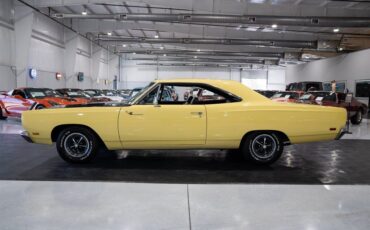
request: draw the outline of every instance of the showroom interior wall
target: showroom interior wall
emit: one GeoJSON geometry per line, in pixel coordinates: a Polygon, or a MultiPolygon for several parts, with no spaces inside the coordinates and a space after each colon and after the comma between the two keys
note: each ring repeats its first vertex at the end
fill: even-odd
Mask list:
{"type": "Polygon", "coordinates": [[[156,79],[192,78],[205,78],[233,80],[241,82],[254,89],[274,89],[285,90],[285,69],[280,67],[270,67],[267,69],[253,69],[219,68],[211,68],[195,66],[193,67],[185,66],[187,67],[174,67],[150,65],[136,65],[139,61],[133,61],[123,57],[122,62],[120,88],[130,88],[141,87],[156,79]]]}
{"type": "Polygon", "coordinates": [[[309,80],[316,81],[329,82],[333,80],[346,82],[346,88],[351,92],[355,92],[355,85],[356,81],[365,80],[370,80],[370,48],[365,50],[359,51],[351,53],[341,55],[336,57],[314,61],[308,63],[297,65],[289,65],[286,69],[286,77],[287,83],[309,80]]]}
{"type": "Polygon", "coordinates": [[[14,27],[11,19],[12,17],[11,9],[12,7],[12,1],[1,1],[0,14],[0,70],[0,90],[6,90],[10,88],[14,88],[16,84],[15,77],[15,70],[14,66],[15,60],[14,54],[15,46],[13,38],[14,38],[14,27]]]}
{"type": "Polygon", "coordinates": [[[119,75],[119,60],[118,56],[94,44],[87,39],[71,31],[47,17],[25,6],[20,5],[14,6],[12,0],[6,0],[0,2],[0,45],[1,49],[0,56],[0,90],[8,90],[18,87],[43,87],[60,88],[64,87],[81,88],[112,88],[114,77],[119,75]],[[36,79],[29,78],[28,73],[29,68],[37,69],[38,75],[36,79]],[[84,81],[78,81],[77,76],[78,72],[83,72],[84,76],[84,81]],[[59,80],[56,79],[56,72],[62,73],[63,78],[59,80]]]}

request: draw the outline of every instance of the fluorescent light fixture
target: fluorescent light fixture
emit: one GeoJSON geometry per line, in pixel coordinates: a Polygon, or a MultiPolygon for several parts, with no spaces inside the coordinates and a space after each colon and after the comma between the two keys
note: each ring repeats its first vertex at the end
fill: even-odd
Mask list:
{"type": "Polygon", "coordinates": [[[162,46],[160,46],[160,49],[163,50],[165,48],[162,46]]]}
{"type": "Polygon", "coordinates": [[[240,30],[242,27],[242,25],[238,25],[240,26],[236,27],[237,30],[240,30]]]}
{"type": "Polygon", "coordinates": [[[87,15],[87,11],[85,10],[80,13],[83,15],[87,15]]]}
{"type": "Polygon", "coordinates": [[[338,28],[334,28],[333,31],[334,32],[336,33],[340,31],[340,29],[338,28]]]}
{"type": "Polygon", "coordinates": [[[194,56],[195,59],[197,59],[197,56],[194,56]]]}
{"type": "Polygon", "coordinates": [[[157,35],[155,35],[154,38],[159,38],[159,36],[157,35]]]}
{"type": "Polygon", "coordinates": [[[122,47],[126,47],[127,45],[126,44],[122,44],[122,47]]]}
{"type": "Polygon", "coordinates": [[[277,28],[277,24],[274,24],[270,27],[274,28],[277,28]]]}
{"type": "Polygon", "coordinates": [[[134,52],[131,54],[136,55],[136,53],[134,52]]]}
{"type": "Polygon", "coordinates": [[[166,54],[163,54],[163,56],[166,56],[166,54]]]}
{"type": "Polygon", "coordinates": [[[111,32],[107,32],[107,35],[110,36],[113,34],[111,32]]]}
{"type": "Polygon", "coordinates": [[[200,52],[202,50],[198,49],[197,48],[197,52],[200,52]]]}

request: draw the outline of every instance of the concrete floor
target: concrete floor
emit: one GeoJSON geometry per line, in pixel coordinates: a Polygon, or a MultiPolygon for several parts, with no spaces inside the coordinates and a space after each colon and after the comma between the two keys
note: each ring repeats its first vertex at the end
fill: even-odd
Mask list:
{"type": "MultiPolygon", "coordinates": [[[[161,165],[148,168],[140,168],[142,178],[128,182],[108,182],[109,178],[105,181],[77,181],[89,177],[89,173],[97,174],[99,170],[106,175],[122,170],[127,175],[137,174],[137,169],[126,164],[118,163],[112,168],[107,169],[105,164],[96,164],[91,167],[69,167],[55,156],[46,156],[43,162],[26,157],[17,161],[8,161],[11,153],[9,148],[14,148],[7,142],[22,129],[18,120],[10,120],[0,122],[0,142],[5,149],[0,149],[3,164],[0,173],[0,178],[11,178],[12,175],[1,175],[17,168],[28,168],[20,176],[13,179],[0,180],[0,229],[110,229],[310,229],[370,229],[370,191],[367,161],[360,167],[361,159],[343,159],[347,156],[352,158],[351,151],[356,152],[363,148],[357,146],[370,144],[365,140],[350,144],[341,152],[332,150],[321,159],[309,158],[309,152],[302,158],[293,157],[295,152],[308,151],[306,146],[300,149],[288,149],[278,166],[262,170],[254,168],[248,168],[240,175],[249,176],[247,181],[240,180],[232,182],[234,177],[240,174],[240,167],[235,175],[229,167],[235,167],[235,163],[227,165],[227,171],[205,166],[208,161],[203,161],[193,170],[186,167],[179,167],[178,163],[169,170],[168,165],[178,161],[170,160],[161,165]],[[175,175],[176,181],[156,183],[136,183],[151,181],[159,171],[175,175]],[[194,184],[182,179],[177,173],[185,175],[184,171],[189,171],[192,178],[196,178],[198,173],[203,175],[201,183],[194,184]],[[274,185],[273,180],[280,177],[295,178],[290,184],[284,184],[284,180],[274,185]],[[308,173],[311,168],[322,170],[321,178],[306,178],[315,175],[308,173]],[[70,175],[71,171],[76,176],[73,180],[56,177],[56,175],[70,175]],[[268,184],[255,184],[260,178],[267,181],[272,178],[268,184]],[[345,168],[341,168],[341,163],[349,161],[345,168]],[[220,181],[212,181],[212,177],[220,178],[224,179],[220,181]],[[38,181],[38,176],[47,181],[38,181]],[[36,177],[31,177],[36,170],[36,177]],[[54,181],[46,180],[52,177],[54,181]]],[[[362,125],[350,127],[353,134],[344,137],[348,139],[370,139],[369,124],[366,119],[362,125]]],[[[53,147],[40,148],[36,145],[30,145],[40,149],[40,155],[50,152],[53,147]]],[[[24,150],[23,154],[34,152],[31,147],[19,145],[24,150]]],[[[334,143],[315,147],[326,151],[334,143]]],[[[195,160],[191,162],[179,157],[186,164],[194,164],[195,160]]],[[[351,142],[344,141],[338,145],[351,142]]],[[[110,165],[114,160],[109,160],[110,165]]]]}

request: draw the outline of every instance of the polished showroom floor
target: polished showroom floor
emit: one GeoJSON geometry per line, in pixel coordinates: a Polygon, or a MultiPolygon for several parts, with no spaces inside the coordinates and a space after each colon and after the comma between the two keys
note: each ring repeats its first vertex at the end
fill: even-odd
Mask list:
{"type": "Polygon", "coordinates": [[[30,144],[24,141],[17,135],[21,129],[19,121],[10,119],[0,123],[0,229],[370,229],[370,121],[366,120],[359,126],[351,126],[352,135],[347,135],[343,140],[324,143],[314,143],[286,147],[283,157],[271,167],[258,167],[242,162],[238,156],[226,151],[149,151],[101,152],[97,160],[87,165],[69,165],[58,157],[54,146],[30,144]]]}

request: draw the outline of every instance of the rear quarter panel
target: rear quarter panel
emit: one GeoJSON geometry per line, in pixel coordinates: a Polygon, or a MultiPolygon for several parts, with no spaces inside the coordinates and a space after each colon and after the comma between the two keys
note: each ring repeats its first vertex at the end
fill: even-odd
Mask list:
{"type": "Polygon", "coordinates": [[[95,131],[104,142],[108,148],[120,148],[121,146],[117,126],[117,124],[120,107],[91,107],[87,108],[80,107],[76,108],[62,108],[38,110],[27,111],[22,114],[22,124],[25,130],[28,131],[31,138],[35,143],[48,144],[52,144],[51,136],[52,130],[56,127],[62,125],[83,125],[88,127],[95,131]]]}
{"type": "Polygon", "coordinates": [[[242,138],[247,132],[262,130],[273,130],[282,132],[287,135],[291,143],[299,143],[317,141],[333,140],[341,129],[345,126],[346,120],[346,113],[345,109],[340,108],[316,106],[312,105],[302,105],[286,103],[281,103],[275,102],[258,104],[256,103],[241,102],[237,103],[206,105],[207,113],[207,143],[210,145],[216,145],[221,142],[225,141],[229,143],[230,147],[237,144],[239,145],[242,138]],[[335,128],[336,130],[330,132],[330,128],[335,128]]]}

